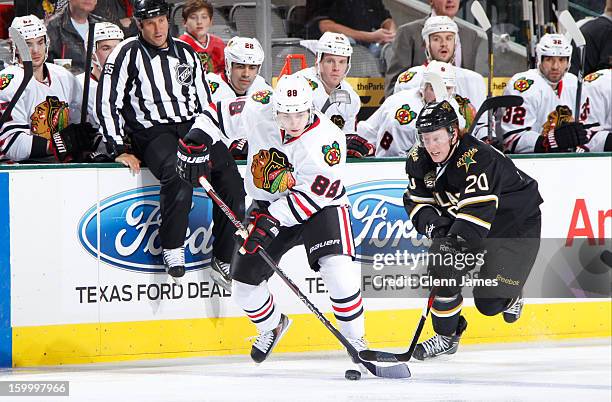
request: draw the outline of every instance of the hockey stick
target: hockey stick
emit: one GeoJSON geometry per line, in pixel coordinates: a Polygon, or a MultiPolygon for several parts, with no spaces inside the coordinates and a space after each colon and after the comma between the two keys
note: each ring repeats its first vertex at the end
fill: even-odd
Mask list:
{"type": "MultiPolygon", "coordinates": [[[[340,342],[348,351],[353,360],[357,361],[365,366],[368,371],[376,376],[386,378],[408,378],[412,375],[407,365],[401,364],[383,367],[374,365],[370,362],[363,361],[359,356],[357,351],[350,343],[331,323],[301,291],[298,286],[294,283],[274,261],[265,250],[260,249],[259,254],[262,258],[279,276],[298,297],[315,315],[323,324],[340,342]]],[[[218,207],[223,211],[230,221],[238,230],[237,234],[244,239],[248,237],[248,232],[240,221],[214,190],[209,182],[202,176],[198,180],[209,196],[218,207]]]]}
{"type": "Polygon", "coordinates": [[[578,72],[578,77],[576,97],[576,104],[574,113],[575,121],[578,122],[580,113],[581,103],[581,95],[583,83],[583,79],[585,59],[585,53],[584,51],[586,43],[585,39],[574,19],[569,12],[569,11],[565,10],[559,14],[558,19],[561,24],[567,31],[573,40],[580,53],[579,57],[580,61],[580,64],[578,72]]]}
{"type": "MultiPolygon", "coordinates": [[[[493,36],[492,27],[488,17],[487,16],[484,9],[478,1],[474,1],[471,6],[471,13],[485,32],[487,37],[488,47],[488,89],[487,98],[492,98],[492,87],[494,63],[493,46],[493,36]]],[[[487,128],[489,142],[491,142],[493,137],[493,109],[489,109],[488,112],[487,128]]]]}
{"type": "Polygon", "coordinates": [[[91,72],[92,58],[94,42],[94,37],[95,23],[90,22],[88,28],[88,36],[86,58],[85,69],[84,82],[83,95],[81,109],[81,118],[80,120],[81,124],[86,123],[88,115],[89,93],[90,88],[91,72]]]}
{"type": "Polygon", "coordinates": [[[321,113],[324,114],[333,103],[346,104],[350,104],[351,100],[349,92],[345,90],[341,89],[334,89],[330,94],[328,98],[324,104],[321,109],[321,113]]]}
{"type": "Polygon", "coordinates": [[[372,350],[364,350],[359,352],[359,357],[364,360],[369,361],[386,362],[390,363],[405,362],[410,360],[416,347],[419,338],[421,334],[426,320],[430,311],[437,292],[437,287],[433,286],[430,292],[427,303],[422,312],[421,317],[412,339],[410,346],[406,352],[397,354],[388,352],[372,350]]]}
{"type": "Polygon", "coordinates": [[[10,117],[13,109],[19,100],[33,76],[33,67],[32,60],[28,45],[17,29],[10,27],[9,29],[10,37],[13,39],[14,45],[19,53],[24,70],[24,75],[22,80],[13,97],[0,117],[0,128],[10,117]]]}
{"type": "Polygon", "coordinates": [[[466,135],[471,135],[473,132],[481,116],[486,112],[502,107],[511,107],[518,106],[522,105],[524,100],[521,96],[515,95],[503,95],[485,99],[477,113],[466,135]]]}

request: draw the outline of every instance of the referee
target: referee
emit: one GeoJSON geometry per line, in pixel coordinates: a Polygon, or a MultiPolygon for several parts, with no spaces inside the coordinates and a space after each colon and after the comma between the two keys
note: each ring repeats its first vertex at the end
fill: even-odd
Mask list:
{"type": "MultiPolygon", "coordinates": [[[[97,112],[103,131],[115,160],[127,166],[138,174],[141,160],[161,183],[160,198],[162,222],[159,231],[166,271],[173,277],[182,277],[185,271],[184,244],[192,200],[193,186],[180,178],[175,171],[178,141],[188,133],[196,117],[203,114],[213,118],[216,113],[210,106],[210,96],[200,58],[189,45],[169,36],[168,5],[165,0],[135,0],[134,14],[140,34],[119,44],[108,57],[97,90],[97,112]],[[130,133],[135,155],[129,154],[123,142],[125,133],[130,133]]],[[[244,215],[244,185],[235,163],[224,144],[218,140],[211,148],[211,182],[232,209],[238,213],[240,220],[244,215]]],[[[233,227],[223,213],[214,206],[213,213],[213,267],[215,262],[230,263],[234,246],[233,227]]]]}

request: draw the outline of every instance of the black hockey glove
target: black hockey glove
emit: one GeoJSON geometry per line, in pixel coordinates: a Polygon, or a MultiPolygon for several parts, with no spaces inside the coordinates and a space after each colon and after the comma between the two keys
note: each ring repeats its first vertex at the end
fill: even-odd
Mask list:
{"type": "Polygon", "coordinates": [[[375,150],[373,145],[369,143],[366,139],[356,134],[346,134],[347,150],[347,156],[355,158],[361,158],[373,155],[375,150]]]}
{"type": "Polygon", "coordinates": [[[572,150],[581,145],[585,144],[588,140],[587,131],[582,123],[570,122],[561,125],[557,127],[553,131],[542,137],[540,137],[536,143],[534,150],[536,152],[566,152],[572,150]]]}
{"type": "Polygon", "coordinates": [[[248,143],[245,137],[242,139],[236,140],[230,144],[229,150],[234,160],[246,160],[248,153],[248,143]]]}
{"type": "Polygon", "coordinates": [[[426,236],[431,239],[442,238],[446,236],[453,222],[453,220],[445,216],[441,216],[436,219],[428,224],[426,227],[426,236]]]}
{"type": "Polygon", "coordinates": [[[59,132],[53,134],[50,143],[50,147],[52,152],[58,161],[63,162],[81,162],[83,159],[83,153],[94,151],[94,140],[97,135],[97,130],[92,127],[90,123],[76,123],[69,125],[59,132]]]}
{"type": "Polygon", "coordinates": [[[484,254],[476,252],[474,248],[468,246],[467,242],[460,237],[454,236],[449,237],[435,238],[434,239],[429,249],[428,262],[428,273],[436,278],[445,279],[458,279],[464,276],[468,272],[474,269],[481,261],[484,254]]]}
{"type": "Polygon", "coordinates": [[[279,233],[279,229],[280,225],[279,221],[267,213],[267,211],[258,209],[255,209],[251,211],[249,218],[248,233],[247,237],[243,242],[242,247],[246,253],[251,254],[255,253],[261,249],[265,250],[279,233]]]}
{"type": "Polygon", "coordinates": [[[191,129],[184,139],[179,139],[177,151],[177,161],[176,170],[179,176],[184,180],[190,183],[195,187],[200,187],[199,178],[203,176],[208,180],[210,179],[210,151],[212,144],[212,140],[210,136],[200,129],[191,129]]]}

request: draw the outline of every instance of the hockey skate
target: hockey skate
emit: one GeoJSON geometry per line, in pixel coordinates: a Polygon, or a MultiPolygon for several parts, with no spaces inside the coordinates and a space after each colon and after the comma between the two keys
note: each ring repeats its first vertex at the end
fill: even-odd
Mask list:
{"type": "Polygon", "coordinates": [[[511,299],[506,310],[503,311],[503,317],[506,323],[514,323],[520,318],[524,304],[524,300],[521,293],[518,297],[511,299]]]}
{"type": "Polygon", "coordinates": [[[185,273],[185,267],[184,246],[173,249],[163,249],[163,259],[166,271],[175,281],[179,278],[183,277],[185,273]]]}
{"type": "Polygon", "coordinates": [[[257,363],[262,363],[268,356],[285,333],[292,322],[285,314],[281,314],[281,318],[277,327],[270,331],[266,331],[260,332],[256,338],[251,351],[251,358],[257,363]]]}
{"type": "Polygon", "coordinates": [[[214,283],[226,290],[227,292],[231,292],[231,286],[232,280],[230,274],[230,264],[224,262],[220,260],[215,257],[213,257],[211,261],[211,267],[210,276],[214,283]]]}
{"type": "MultiPolygon", "coordinates": [[[[357,351],[358,352],[368,349],[367,341],[362,337],[363,338],[346,338],[349,342],[357,351]]],[[[366,374],[369,372],[368,371],[363,364],[360,364],[359,360],[356,360],[349,354],[353,362],[357,367],[357,368],[362,374],[366,374]]]]}
{"type": "Polygon", "coordinates": [[[467,322],[463,316],[460,316],[458,326],[455,335],[447,336],[436,334],[431,338],[421,343],[417,344],[413,354],[413,357],[420,361],[432,358],[442,355],[448,354],[448,355],[456,353],[462,333],[464,332],[467,327],[467,322]]]}

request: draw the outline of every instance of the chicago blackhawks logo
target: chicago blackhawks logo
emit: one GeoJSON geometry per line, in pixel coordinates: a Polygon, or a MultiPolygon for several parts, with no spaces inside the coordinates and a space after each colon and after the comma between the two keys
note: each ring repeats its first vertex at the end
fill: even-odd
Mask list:
{"type": "Polygon", "coordinates": [[[313,91],[317,89],[318,88],[318,84],[314,81],[309,79],[307,79],[308,82],[313,91]]]}
{"type": "Polygon", "coordinates": [[[397,110],[395,114],[395,119],[401,124],[399,125],[404,125],[408,124],[413,120],[416,118],[416,114],[413,110],[412,112],[408,104],[404,104],[398,109],[397,110]]]}
{"type": "Polygon", "coordinates": [[[200,59],[203,68],[205,72],[213,72],[214,68],[212,59],[208,54],[204,52],[199,52],[198,55],[200,59]]]}
{"type": "Polygon", "coordinates": [[[415,76],[416,72],[408,71],[406,71],[399,75],[398,80],[399,83],[406,83],[412,80],[413,77],[415,76]]]}
{"type": "Polygon", "coordinates": [[[340,115],[333,115],[330,119],[333,123],[341,129],[343,129],[345,124],[345,122],[344,118],[340,115]]]}
{"type": "Polygon", "coordinates": [[[323,152],[325,162],[330,166],[333,166],[340,163],[341,156],[340,147],[337,141],[333,141],[332,145],[326,145],[322,146],[322,154],[323,152]]]}
{"type": "Polygon", "coordinates": [[[273,194],[279,192],[283,192],[293,187],[296,182],[292,174],[294,168],[284,153],[275,148],[270,148],[269,150],[261,149],[253,158],[251,166],[251,171],[254,185],[258,188],[273,194]]]}
{"type": "Polygon", "coordinates": [[[588,75],[584,77],[584,81],[590,82],[594,81],[604,74],[601,73],[595,72],[594,73],[588,74],[588,75]]]}
{"type": "Polygon", "coordinates": [[[31,131],[35,134],[43,137],[50,140],[52,135],[68,126],[69,122],[69,107],[68,103],[61,101],[55,96],[48,96],[45,101],[42,102],[35,107],[31,117],[31,131]]]}
{"type": "Polygon", "coordinates": [[[256,92],[252,95],[252,99],[257,102],[264,104],[268,104],[270,102],[271,92],[272,91],[266,90],[261,90],[256,92]]]}
{"type": "Polygon", "coordinates": [[[181,63],[175,66],[175,76],[178,83],[184,86],[191,86],[193,82],[193,76],[191,67],[185,63],[181,63]]]}
{"type": "Polygon", "coordinates": [[[520,92],[523,92],[530,88],[533,83],[533,80],[523,77],[514,82],[514,89],[520,92]]]}
{"type": "Polygon", "coordinates": [[[2,90],[6,88],[10,83],[14,76],[13,74],[1,74],[0,77],[0,90],[2,90]]]}
{"type": "Polygon", "coordinates": [[[478,151],[477,148],[472,148],[465,152],[464,152],[457,162],[457,167],[459,168],[463,166],[465,167],[466,172],[466,174],[471,164],[475,164],[477,162],[474,158],[475,153],[478,151]]]}
{"type": "Polygon", "coordinates": [[[214,94],[217,90],[219,87],[219,83],[212,81],[210,81],[208,82],[211,93],[212,94],[214,94]]]}
{"type": "Polygon", "coordinates": [[[557,105],[555,110],[548,114],[546,122],[542,126],[542,135],[546,135],[554,130],[555,128],[567,123],[574,121],[571,109],[565,105],[557,105]]]}
{"type": "Polygon", "coordinates": [[[461,97],[460,95],[455,95],[455,99],[459,106],[459,110],[461,114],[464,118],[466,122],[466,127],[470,127],[473,121],[476,114],[476,110],[475,109],[468,98],[461,97]]]}

